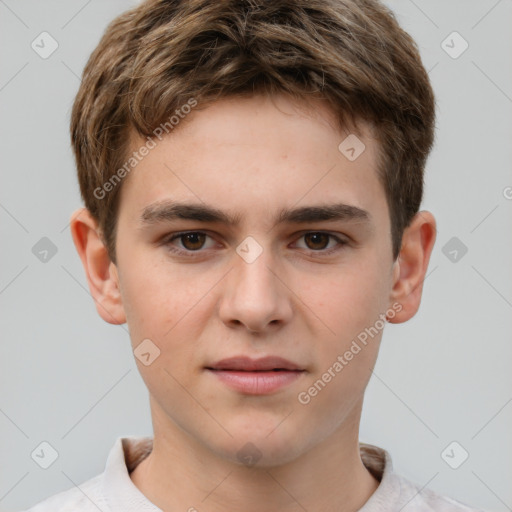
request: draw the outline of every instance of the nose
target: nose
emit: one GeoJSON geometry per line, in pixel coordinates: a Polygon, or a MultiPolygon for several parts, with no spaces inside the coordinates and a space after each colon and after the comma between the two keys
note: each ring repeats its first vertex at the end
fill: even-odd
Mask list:
{"type": "Polygon", "coordinates": [[[252,334],[271,332],[290,322],[293,312],[291,299],[294,293],[288,288],[282,267],[276,262],[269,249],[265,249],[255,260],[249,263],[235,253],[233,268],[224,281],[224,287],[219,308],[219,314],[222,321],[230,328],[244,328],[252,334]]]}

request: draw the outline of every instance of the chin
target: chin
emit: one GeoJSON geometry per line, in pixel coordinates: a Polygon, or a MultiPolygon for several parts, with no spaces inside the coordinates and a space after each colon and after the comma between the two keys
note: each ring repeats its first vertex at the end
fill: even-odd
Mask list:
{"type": "Polygon", "coordinates": [[[274,420],[269,428],[269,421],[253,421],[249,424],[245,424],[243,429],[227,428],[234,437],[227,439],[227,444],[213,449],[224,458],[241,466],[267,468],[281,466],[294,460],[305,450],[304,437],[299,435],[299,429],[290,432],[290,424],[287,429],[274,420]]]}

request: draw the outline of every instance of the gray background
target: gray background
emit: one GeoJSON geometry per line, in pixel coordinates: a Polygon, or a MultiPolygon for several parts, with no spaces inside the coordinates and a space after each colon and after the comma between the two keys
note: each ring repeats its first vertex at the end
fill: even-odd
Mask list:
{"type": "MultiPolygon", "coordinates": [[[[398,472],[422,485],[489,511],[512,510],[512,393],[510,365],[512,358],[512,199],[512,129],[512,0],[451,1],[389,0],[399,20],[418,43],[436,93],[438,105],[437,142],[427,167],[424,208],[433,212],[438,222],[438,238],[432,257],[420,311],[409,323],[387,326],[379,360],[367,392],[361,428],[361,440],[389,449],[398,472]],[[440,454],[454,440],[469,453],[469,458],[457,469],[450,468],[440,454]],[[447,54],[441,43],[456,30],[470,45],[456,60],[447,54]],[[449,258],[453,236],[469,250],[454,262],[449,258]]],[[[84,273],[72,243],[68,223],[72,210],[81,205],[68,135],[69,114],[85,61],[97,43],[108,22],[136,1],[69,0],[65,1],[0,0],[0,121],[1,158],[0,223],[3,250],[0,271],[1,342],[0,351],[0,511],[19,510],[100,473],[115,439],[123,435],[152,435],[147,392],[135,364],[125,326],[112,326],[100,320],[88,291],[84,273]],[[42,31],[48,31],[60,46],[51,56],[43,60],[30,46],[42,31]],[[58,459],[45,471],[30,456],[43,440],[58,450],[58,459]],[[43,262],[31,250],[45,236],[57,247],[57,253],[43,262]]],[[[448,41],[454,51],[461,48],[461,40],[448,41]]],[[[452,461],[460,456],[461,448],[455,449],[452,461]]]]}

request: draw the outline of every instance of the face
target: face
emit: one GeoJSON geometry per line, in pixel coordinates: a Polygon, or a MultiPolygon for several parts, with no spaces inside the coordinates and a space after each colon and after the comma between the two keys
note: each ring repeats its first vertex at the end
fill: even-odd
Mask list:
{"type": "MultiPolygon", "coordinates": [[[[337,148],[351,132],[336,129],[327,106],[316,102],[310,110],[283,97],[257,97],[222,100],[192,112],[180,128],[158,143],[123,182],[116,239],[117,271],[123,306],[134,350],[145,340],[147,365],[135,359],[150,393],[155,434],[173,425],[188,433],[191,439],[223,458],[234,460],[249,441],[262,453],[262,464],[281,464],[292,460],[333,435],[352,429],[360,413],[363,394],[376,359],[385,315],[392,307],[393,266],[389,214],[384,191],[376,175],[377,143],[366,124],[358,137],[366,149],[353,161],[337,148]],[[294,371],[243,372],[238,363],[216,365],[222,359],[242,356],[257,360],[268,356],[287,359],[294,371]],[[333,207],[337,214],[329,216],[323,208],[333,207]],[[205,214],[205,209],[214,209],[216,215],[205,214]],[[194,208],[175,208],[179,204],[194,208]]],[[[282,362],[269,361],[269,366],[282,367],[282,362]]],[[[134,142],[134,149],[145,141],[134,142]]]]}

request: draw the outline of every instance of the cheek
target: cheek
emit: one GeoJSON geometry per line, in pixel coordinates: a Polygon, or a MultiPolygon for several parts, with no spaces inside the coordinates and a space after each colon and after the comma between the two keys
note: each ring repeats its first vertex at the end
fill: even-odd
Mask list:
{"type": "Polygon", "coordinates": [[[303,276],[301,290],[298,296],[304,297],[304,302],[325,324],[329,328],[328,333],[331,338],[342,343],[350,340],[365,328],[373,324],[385,310],[387,306],[387,281],[382,278],[383,270],[379,262],[362,259],[354,265],[340,266],[339,271],[327,273],[323,276],[313,275],[308,278],[303,276]]]}
{"type": "Polygon", "coordinates": [[[121,280],[121,290],[123,303],[132,338],[146,337],[164,340],[172,335],[175,326],[181,323],[195,306],[208,289],[208,280],[202,280],[194,279],[167,261],[147,261],[141,256],[134,255],[123,269],[121,280]]]}
{"type": "Polygon", "coordinates": [[[312,415],[322,419],[322,431],[327,432],[337,427],[358,401],[362,399],[364,391],[371,376],[371,371],[375,364],[385,323],[379,315],[385,313],[383,297],[385,289],[380,281],[378,271],[368,272],[368,266],[363,266],[352,272],[340,275],[335,279],[326,280],[325,285],[316,289],[316,305],[312,303],[311,308],[329,329],[325,331],[325,335],[317,338],[315,352],[318,356],[313,373],[301,389],[302,395],[297,397],[299,407],[304,407],[304,414],[312,415]]]}
{"type": "MultiPolygon", "coordinates": [[[[314,409],[320,414],[326,409],[335,406],[341,416],[362,396],[371,375],[371,371],[377,358],[380,342],[385,324],[380,315],[386,312],[387,282],[382,279],[383,265],[370,255],[358,262],[320,279],[316,275],[302,291],[310,300],[308,305],[326,327],[324,335],[317,338],[315,353],[319,356],[307,388],[302,390],[306,393],[305,400],[311,400],[310,412],[314,409]]],[[[333,422],[341,420],[338,416],[333,422]]]]}
{"type": "Polygon", "coordinates": [[[195,377],[194,372],[198,370],[198,355],[202,355],[201,348],[202,333],[205,324],[211,316],[211,303],[208,299],[208,293],[218,280],[218,276],[211,274],[201,280],[167,263],[147,265],[134,257],[130,262],[130,272],[125,272],[122,281],[122,297],[130,333],[132,348],[137,355],[137,347],[147,338],[155,345],[158,356],[150,366],[145,366],[140,360],[136,361],[140,372],[148,387],[155,394],[162,393],[158,389],[161,377],[165,381],[173,377],[184,383],[195,377]]]}

